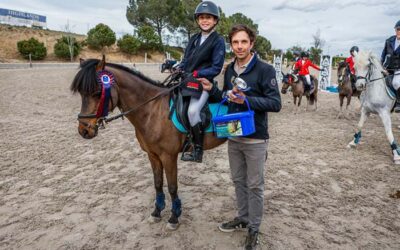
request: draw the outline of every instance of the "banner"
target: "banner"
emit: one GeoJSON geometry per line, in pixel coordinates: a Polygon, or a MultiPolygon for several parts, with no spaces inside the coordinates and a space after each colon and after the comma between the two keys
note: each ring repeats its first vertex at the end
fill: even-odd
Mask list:
{"type": "Polygon", "coordinates": [[[274,54],[274,66],[276,73],[276,77],[277,81],[279,84],[281,83],[283,78],[282,73],[282,55],[278,56],[275,56],[274,54]]]}
{"type": "Polygon", "coordinates": [[[329,86],[331,85],[331,66],[332,60],[331,56],[327,55],[322,55],[321,58],[321,62],[320,67],[321,69],[319,77],[319,86],[321,89],[325,89],[329,86]]]}

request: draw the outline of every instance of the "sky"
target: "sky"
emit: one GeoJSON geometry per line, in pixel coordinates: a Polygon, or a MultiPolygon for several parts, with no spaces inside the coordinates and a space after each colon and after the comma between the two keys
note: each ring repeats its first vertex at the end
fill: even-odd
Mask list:
{"type": "MultiPolygon", "coordinates": [[[[370,50],[378,54],[382,51],[385,39],[394,34],[394,25],[400,18],[400,9],[399,0],[244,0],[240,1],[230,0],[214,0],[227,16],[237,13],[242,13],[258,24],[259,34],[270,40],[273,48],[285,50],[295,45],[307,48],[312,47],[313,37],[320,29],[320,36],[325,42],[323,49],[324,54],[337,55],[348,55],[351,47],[356,44],[362,50],[370,50]]],[[[47,16],[47,28],[54,30],[63,30],[68,22],[72,31],[76,33],[85,34],[98,23],[106,23],[119,37],[124,34],[133,32],[133,27],[126,19],[126,10],[129,0],[26,0],[0,0],[0,8],[10,9],[47,16]]]]}

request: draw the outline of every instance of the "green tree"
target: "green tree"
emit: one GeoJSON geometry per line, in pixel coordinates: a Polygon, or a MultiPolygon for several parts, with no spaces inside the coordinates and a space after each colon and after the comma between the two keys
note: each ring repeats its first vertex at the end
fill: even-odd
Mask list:
{"type": "Polygon", "coordinates": [[[254,49],[262,59],[266,59],[271,49],[271,44],[269,40],[262,36],[258,35],[255,42],[254,49]]]}
{"type": "Polygon", "coordinates": [[[17,42],[17,46],[18,50],[22,56],[26,59],[29,59],[29,54],[31,54],[32,61],[33,60],[41,60],[45,58],[47,54],[47,50],[43,43],[40,42],[33,37],[28,40],[22,40],[17,42]]]}
{"type": "Polygon", "coordinates": [[[231,25],[242,24],[246,25],[258,34],[258,25],[254,23],[252,19],[246,16],[241,13],[236,13],[231,16],[228,17],[229,21],[231,25]]]}
{"type": "Polygon", "coordinates": [[[159,39],[160,44],[162,45],[162,30],[170,24],[171,20],[171,14],[176,6],[180,6],[180,0],[129,0],[129,4],[127,8],[126,16],[129,23],[131,23],[134,27],[139,28],[144,25],[153,27],[157,32],[159,39]]]}
{"type": "Polygon", "coordinates": [[[108,46],[112,45],[116,42],[116,38],[115,34],[110,27],[104,24],[100,23],[93,28],[89,30],[87,39],[87,43],[91,48],[98,49],[102,49],[106,46],[108,46]]]}
{"type": "Polygon", "coordinates": [[[146,25],[142,26],[137,30],[137,32],[138,39],[141,43],[141,48],[144,49],[149,49],[160,50],[162,49],[162,45],[159,42],[159,37],[156,33],[154,29],[150,26],[146,25]]]}
{"type": "Polygon", "coordinates": [[[230,18],[226,17],[225,13],[223,12],[221,8],[219,8],[220,14],[220,18],[219,23],[217,27],[217,32],[222,35],[225,39],[225,41],[229,42],[229,33],[233,25],[232,26],[232,21],[230,18]]]}
{"type": "Polygon", "coordinates": [[[136,54],[141,45],[141,42],[135,37],[131,35],[127,34],[117,41],[117,44],[121,51],[130,54],[136,54]]]}
{"type": "Polygon", "coordinates": [[[309,51],[310,56],[309,58],[314,62],[312,63],[320,64],[320,58],[322,53],[322,49],[313,47],[311,47],[309,51]]]}
{"type": "Polygon", "coordinates": [[[54,46],[54,52],[57,57],[65,59],[71,59],[71,57],[75,57],[80,54],[81,48],[81,44],[77,42],[75,37],[70,37],[62,36],[61,38],[57,40],[56,44],[54,46]],[[71,52],[70,48],[74,49],[71,52]],[[70,45],[71,43],[72,47],[70,45]]]}
{"type": "Polygon", "coordinates": [[[194,18],[194,13],[195,9],[202,0],[183,0],[179,1],[179,5],[172,9],[172,11],[169,17],[169,23],[168,28],[172,33],[177,29],[178,31],[186,36],[188,41],[192,35],[198,31],[198,26],[194,18]]]}

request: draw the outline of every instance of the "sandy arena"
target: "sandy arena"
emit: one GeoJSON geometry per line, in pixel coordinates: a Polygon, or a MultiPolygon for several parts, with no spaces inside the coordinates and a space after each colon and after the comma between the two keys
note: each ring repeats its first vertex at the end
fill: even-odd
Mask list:
{"type": "MultiPolygon", "coordinates": [[[[85,140],[78,133],[76,116],[80,110],[80,96],[70,94],[69,86],[78,69],[72,68],[1,70],[0,89],[0,249],[236,249],[240,249],[245,239],[245,232],[223,233],[218,230],[218,224],[235,216],[234,188],[230,178],[226,144],[206,152],[203,164],[178,163],[179,194],[184,206],[178,231],[166,231],[166,224],[170,214],[171,204],[166,187],[167,204],[161,223],[149,224],[148,218],[154,207],[155,193],[151,168],[147,156],[139,147],[132,125],[126,120],[113,121],[92,140],[85,140]]],[[[287,95],[283,96],[283,107],[280,113],[270,115],[270,136],[269,158],[265,174],[265,209],[261,232],[261,249],[400,249],[400,199],[393,195],[400,189],[400,166],[392,165],[392,154],[379,118],[375,115],[367,120],[363,133],[362,144],[355,150],[345,149],[352,137],[358,120],[357,112],[358,100],[353,100],[349,119],[335,119],[339,110],[337,94],[319,93],[319,111],[304,111],[305,101],[299,115],[293,114],[292,99],[287,95]]],[[[155,79],[163,79],[167,74],[161,75],[155,67],[143,69],[143,73],[155,79]]],[[[395,137],[399,140],[400,130],[394,129],[395,137]]],[[[396,118],[394,127],[400,124],[396,118]]]]}

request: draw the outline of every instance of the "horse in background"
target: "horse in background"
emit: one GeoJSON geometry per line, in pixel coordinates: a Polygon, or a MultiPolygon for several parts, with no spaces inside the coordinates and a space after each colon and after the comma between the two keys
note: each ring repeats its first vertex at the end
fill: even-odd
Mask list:
{"type": "MultiPolygon", "coordinates": [[[[177,170],[177,163],[178,155],[182,150],[186,135],[178,131],[169,118],[170,109],[169,104],[171,90],[161,83],[154,81],[138,72],[118,64],[106,63],[103,56],[103,60],[91,59],[82,62],[81,66],[70,87],[71,91],[80,93],[82,101],[81,112],[78,116],[78,132],[83,138],[92,139],[97,135],[99,126],[108,121],[115,119],[115,117],[107,118],[103,111],[112,110],[118,107],[124,115],[134,127],[136,136],[141,148],[147,153],[153,171],[155,191],[155,208],[149,219],[154,222],[159,222],[161,218],[161,213],[165,206],[165,196],[163,190],[163,176],[165,172],[172,203],[171,215],[168,221],[167,228],[173,230],[177,229],[179,223],[178,219],[182,212],[181,201],[178,196],[177,170]],[[98,80],[103,78],[107,81],[98,80]],[[103,96],[108,96],[106,100],[103,96]],[[105,92],[106,87],[108,92],[105,92]]],[[[227,140],[217,138],[211,133],[207,133],[204,138],[204,149],[211,149],[225,142],[227,140]]]]}
{"type": "Polygon", "coordinates": [[[350,69],[348,63],[344,61],[343,61],[339,63],[339,64],[337,72],[338,84],[338,92],[340,103],[340,110],[337,116],[338,119],[344,115],[346,118],[346,114],[343,113],[343,108],[344,98],[348,99],[347,100],[346,107],[347,114],[348,112],[348,108],[350,104],[352,96],[359,98],[361,93],[362,92],[355,89],[353,89],[351,81],[352,82],[350,69]]]}
{"type": "Polygon", "coordinates": [[[400,150],[393,136],[391,118],[391,110],[395,103],[396,99],[395,93],[392,93],[387,87],[385,81],[385,77],[383,74],[383,68],[378,57],[371,52],[362,51],[355,56],[355,68],[357,79],[356,86],[359,91],[364,91],[361,95],[361,115],[354,138],[348,145],[349,148],[354,148],[358,146],[360,142],[362,128],[367,118],[371,114],[378,114],[381,119],[384,126],[385,132],[393,154],[393,160],[395,164],[400,164],[400,150]]]}
{"type": "Polygon", "coordinates": [[[281,92],[282,94],[286,94],[288,90],[289,86],[291,89],[293,97],[293,102],[295,106],[295,112],[293,113],[297,114],[298,112],[299,107],[301,104],[302,97],[305,95],[307,99],[307,103],[306,110],[307,112],[309,104],[310,105],[314,105],[315,103],[315,112],[317,109],[318,85],[318,81],[313,76],[312,79],[314,83],[314,91],[311,95],[306,94],[305,87],[304,79],[292,73],[284,74],[282,73],[283,77],[282,81],[283,83],[281,88],[281,92]]]}

